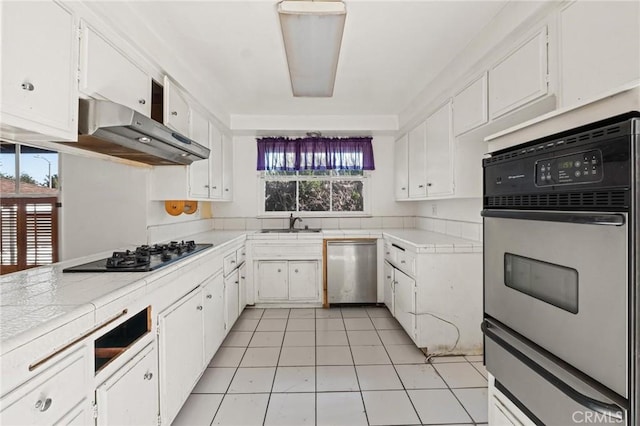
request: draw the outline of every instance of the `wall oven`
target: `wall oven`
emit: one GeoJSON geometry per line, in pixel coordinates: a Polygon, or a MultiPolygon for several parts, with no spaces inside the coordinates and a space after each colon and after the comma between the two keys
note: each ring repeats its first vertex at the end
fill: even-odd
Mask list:
{"type": "Polygon", "coordinates": [[[497,387],[538,424],[553,425],[582,424],[587,417],[591,424],[636,424],[637,354],[637,222],[638,152],[640,120],[635,112],[493,153],[484,163],[484,313],[485,353],[487,369],[494,375],[497,387]]]}

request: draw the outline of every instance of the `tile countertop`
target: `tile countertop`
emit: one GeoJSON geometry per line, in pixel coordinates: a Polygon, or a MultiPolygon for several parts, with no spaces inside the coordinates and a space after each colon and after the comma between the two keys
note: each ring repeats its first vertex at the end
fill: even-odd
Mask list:
{"type": "Polygon", "coordinates": [[[157,279],[195,262],[213,250],[219,250],[243,238],[256,239],[301,240],[331,238],[379,238],[383,236],[414,247],[417,252],[434,253],[477,252],[482,250],[482,242],[468,240],[439,233],[414,229],[374,229],[370,230],[325,230],[319,233],[279,234],[262,234],[258,231],[209,231],[191,235],[187,239],[192,239],[200,243],[213,243],[214,247],[156,271],[121,273],[61,273],[64,268],[111,256],[111,251],[18,272],[0,277],[0,356],[38,337],[79,319],[93,318],[91,326],[95,324],[94,312],[109,303],[132,292],[151,286],[157,279]]]}

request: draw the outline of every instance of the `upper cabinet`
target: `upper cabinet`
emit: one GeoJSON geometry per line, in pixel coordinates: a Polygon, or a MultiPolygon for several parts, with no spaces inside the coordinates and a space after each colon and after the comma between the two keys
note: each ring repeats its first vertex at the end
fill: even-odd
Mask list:
{"type": "Polygon", "coordinates": [[[565,107],[587,100],[604,92],[610,91],[624,84],[640,78],[640,7],[640,3],[636,1],[624,2],[605,2],[575,1],[562,9],[560,15],[560,32],[561,106],[565,107]]]}
{"type": "Polygon", "coordinates": [[[167,76],[164,77],[164,102],[163,109],[164,115],[163,120],[165,125],[182,134],[185,135],[189,134],[190,129],[189,125],[190,121],[189,117],[190,113],[189,105],[181,89],[167,76]]]}
{"type": "Polygon", "coordinates": [[[79,85],[81,92],[93,98],[106,99],[129,107],[147,116],[151,115],[151,77],[132,62],[92,28],[82,21],[81,26],[80,73],[79,85]]]}
{"type": "Polygon", "coordinates": [[[222,200],[227,201],[233,201],[233,142],[231,137],[226,134],[222,134],[223,163],[222,172],[222,181],[223,187],[222,200]]]}
{"type": "Polygon", "coordinates": [[[395,141],[394,153],[395,153],[394,171],[395,179],[395,196],[396,200],[404,200],[409,198],[408,185],[408,135],[406,134],[402,136],[402,137],[395,141]]]}
{"type": "Polygon", "coordinates": [[[408,171],[409,193],[409,198],[423,198],[427,196],[426,156],[426,149],[427,145],[426,136],[426,122],[425,121],[409,132],[408,141],[409,141],[408,156],[408,171]]]}
{"type": "Polygon", "coordinates": [[[56,140],[73,141],[77,139],[77,113],[78,105],[77,70],[78,48],[77,23],[72,13],[57,3],[49,2],[1,2],[1,36],[0,47],[2,52],[1,69],[1,79],[0,114],[2,118],[0,128],[0,136],[18,141],[56,140]]]}
{"type": "Polygon", "coordinates": [[[530,102],[547,94],[547,30],[546,26],[526,41],[499,62],[489,69],[489,112],[492,119],[502,116],[530,102]]]}
{"type": "MultiPolygon", "coordinates": [[[[210,189],[209,167],[211,159],[205,160],[194,161],[189,167],[189,188],[190,196],[194,198],[208,198],[210,189]]],[[[196,110],[192,110],[190,124],[190,138],[203,146],[210,147],[209,123],[207,119],[203,114],[196,110]]]]}
{"type": "Polygon", "coordinates": [[[427,193],[427,197],[436,197],[453,194],[453,159],[451,119],[451,103],[449,102],[440,108],[426,120],[426,171],[427,193]]]}
{"type": "Polygon", "coordinates": [[[453,108],[454,114],[453,119],[454,133],[456,136],[466,132],[488,122],[487,79],[487,73],[484,72],[457,94],[453,97],[453,108]]]}

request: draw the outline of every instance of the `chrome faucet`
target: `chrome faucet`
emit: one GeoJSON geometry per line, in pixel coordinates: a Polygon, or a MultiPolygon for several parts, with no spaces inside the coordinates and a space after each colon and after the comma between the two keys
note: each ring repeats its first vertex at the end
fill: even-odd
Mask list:
{"type": "Polygon", "coordinates": [[[295,217],[294,219],[292,212],[289,219],[289,230],[294,229],[296,221],[298,221],[302,222],[302,219],[299,217],[295,217]]]}

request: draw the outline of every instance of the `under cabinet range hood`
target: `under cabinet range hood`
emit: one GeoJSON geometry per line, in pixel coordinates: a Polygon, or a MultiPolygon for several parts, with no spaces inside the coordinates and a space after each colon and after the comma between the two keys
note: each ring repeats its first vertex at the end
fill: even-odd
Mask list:
{"type": "Polygon", "coordinates": [[[128,107],[108,101],[91,99],[79,99],[78,142],[68,143],[68,145],[109,155],[152,165],[189,165],[194,161],[208,158],[210,153],[209,149],[142,114],[128,107]]]}

